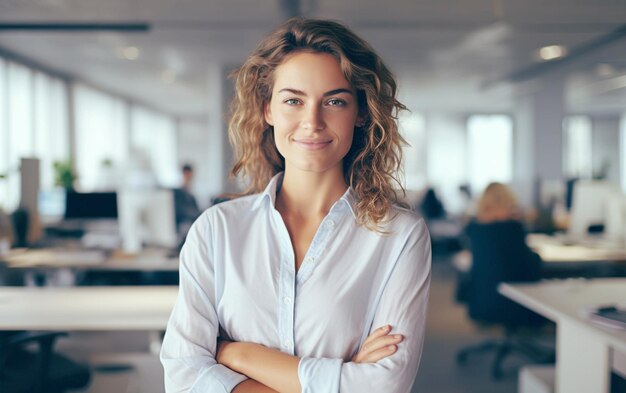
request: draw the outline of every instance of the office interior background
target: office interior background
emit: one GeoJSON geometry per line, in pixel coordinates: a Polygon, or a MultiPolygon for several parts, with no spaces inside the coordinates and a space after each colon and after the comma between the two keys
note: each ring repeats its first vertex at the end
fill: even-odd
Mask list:
{"type": "MultiPolygon", "coordinates": [[[[514,363],[514,371],[496,380],[489,373],[489,354],[463,366],[456,363],[456,352],[476,339],[499,333],[481,328],[468,319],[464,305],[454,302],[459,272],[452,261],[463,247],[463,228],[485,186],[494,180],[512,186],[529,230],[567,234],[573,225],[592,226],[624,250],[626,237],[626,2],[614,0],[579,2],[571,0],[540,1],[534,0],[377,1],[271,0],[260,2],[240,0],[185,1],[123,0],[100,2],[93,0],[0,0],[0,209],[13,224],[16,211],[27,211],[28,232],[23,245],[83,254],[82,258],[126,258],[149,249],[167,249],[160,256],[175,264],[174,250],[179,243],[172,197],[164,193],[160,199],[145,196],[182,186],[181,165],[191,164],[195,170],[191,190],[203,210],[227,193],[240,191],[241,183],[229,177],[232,155],[225,130],[233,85],[227,75],[241,63],[262,37],[286,18],[297,15],[342,20],[372,44],[398,78],[400,99],[410,110],[399,116],[400,129],[409,145],[404,149],[404,183],[409,204],[419,212],[426,190],[433,189],[445,208],[445,216],[429,221],[435,252],[429,326],[422,363],[414,391],[441,392],[518,392],[518,371],[529,362],[514,363]],[[117,213],[98,217],[97,205],[86,201],[87,216],[68,217],[67,185],[86,197],[116,193],[117,213]],[[590,186],[572,217],[572,178],[590,186]],[[141,235],[126,236],[142,225],[141,235]]],[[[58,340],[54,350],[88,365],[92,380],[80,390],[94,392],[120,385],[119,391],[159,391],[162,374],[154,351],[155,337],[135,329],[72,329],[68,322],[69,336],[58,340]]],[[[54,269],[40,261],[21,268],[10,262],[23,248],[11,248],[19,239],[19,230],[2,225],[0,235],[3,274],[25,286],[139,285],[171,283],[172,269],[143,270],[134,276],[130,267],[118,276],[81,268],[54,269]]],[[[599,275],[623,276],[624,269],[609,269],[599,275]]],[[[589,271],[582,269],[567,277],[584,277],[589,271]]]]}

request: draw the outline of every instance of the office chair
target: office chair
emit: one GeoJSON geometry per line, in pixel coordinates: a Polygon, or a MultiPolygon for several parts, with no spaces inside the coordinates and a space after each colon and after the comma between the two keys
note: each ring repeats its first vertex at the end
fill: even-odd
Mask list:
{"type": "Polygon", "coordinates": [[[497,286],[502,282],[530,282],[539,280],[541,276],[541,258],[529,249],[525,242],[525,232],[521,223],[516,221],[502,221],[490,223],[472,223],[466,228],[472,254],[472,265],[466,295],[469,318],[481,325],[498,326],[504,328],[504,337],[492,339],[463,349],[457,353],[457,361],[460,365],[465,362],[470,354],[475,352],[496,351],[490,374],[497,380],[503,376],[503,362],[508,354],[515,353],[522,355],[535,362],[547,362],[554,361],[554,350],[541,347],[522,333],[538,333],[547,322],[544,318],[504,297],[497,292],[497,286]]]}
{"type": "MultiPolygon", "coordinates": [[[[70,389],[82,388],[87,385],[90,379],[90,372],[88,368],[52,351],[57,338],[67,334],[58,332],[0,331],[0,393],[7,393],[60,393],[70,389]]],[[[21,279],[16,281],[10,274],[5,262],[0,261],[0,285],[22,285],[21,279]]]]}
{"type": "Polygon", "coordinates": [[[73,361],[53,351],[54,341],[66,333],[42,332],[0,332],[0,391],[4,393],[19,393],[23,392],[36,393],[61,393],[71,389],[77,389],[85,387],[90,382],[90,372],[88,368],[73,361]],[[36,344],[37,350],[32,349],[33,344],[36,344]]]}

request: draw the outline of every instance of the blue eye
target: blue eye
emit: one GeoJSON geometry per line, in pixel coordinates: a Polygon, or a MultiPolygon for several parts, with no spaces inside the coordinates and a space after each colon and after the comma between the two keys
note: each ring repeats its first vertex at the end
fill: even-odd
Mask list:
{"type": "Polygon", "coordinates": [[[287,105],[297,105],[301,102],[297,99],[292,98],[284,101],[287,105]]]}

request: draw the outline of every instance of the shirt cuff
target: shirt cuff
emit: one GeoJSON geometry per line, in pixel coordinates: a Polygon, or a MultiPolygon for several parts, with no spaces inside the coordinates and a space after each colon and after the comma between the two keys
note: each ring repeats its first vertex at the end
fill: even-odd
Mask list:
{"type": "Polygon", "coordinates": [[[343,362],[342,359],[320,358],[312,358],[302,357],[299,363],[298,370],[298,376],[302,389],[302,393],[339,393],[341,370],[343,362]]]}
{"type": "Polygon", "coordinates": [[[216,364],[202,371],[191,388],[190,393],[204,393],[208,392],[217,393],[229,393],[240,383],[248,379],[245,375],[240,374],[220,364],[216,364]]]}

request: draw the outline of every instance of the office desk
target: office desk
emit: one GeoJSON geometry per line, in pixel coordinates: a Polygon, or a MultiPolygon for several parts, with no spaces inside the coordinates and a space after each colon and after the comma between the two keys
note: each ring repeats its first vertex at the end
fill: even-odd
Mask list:
{"type": "Polygon", "coordinates": [[[618,244],[598,238],[581,239],[568,242],[565,237],[542,235],[544,234],[529,234],[527,237],[527,242],[530,248],[537,252],[545,262],[554,263],[569,263],[604,262],[626,263],[626,249],[622,244],[618,244]]]}
{"type": "Polygon", "coordinates": [[[136,255],[126,255],[114,253],[110,256],[101,251],[93,250],[47,249],[19,249],[10,251],[8,256],[3,258],[9,268],[16,269],[39,270],[70,269],[78,271],[84,270],[97,271],[168,271],[173,272],[178,270],[178,259],[169,257],[166,250],[148,249],[136,255]]]}
{"type": "Polygon", "coordinates": [[[626,354],[626,331],[605,328],[590,322],[580,311],[586,307],[607,304],[619,304],[626,305],[626,279],[596,279],[592,280],[578,280],[548,281],[532,284],[501,284],[498,289],[501,294],[557,323],[556,393],[602,393],[609,392],[610,371],[612,367],[613,350],[626,354]]]}
{"type": "MultiPolygon", "coordinates": [[[[545,278],[581,276],[601,277],[622,276],[626,275],[626,248],[609,242],[605,242],[600,239],[584,241],[573,244],[566,244],[563,238],[539,234],[529,234],[526,239],[528,246],[539,255],[544,263],[542,269],[545,278]]],[[[467,249],[456,254],[453,259],[453,265],[461,274],[471,271],[472,255],[467,249]]]]}
{"type": "Polygon", "coordinates": [[[45,287],[41,288],[25,287],[0,287],[0,330],[47,330],[80,331],[133,330],[161,331],[165,329],[179,289],[172,286],[156,286],[126,287],[116,286],[114,287],[77,287],[65,288],[45,287]]]}

